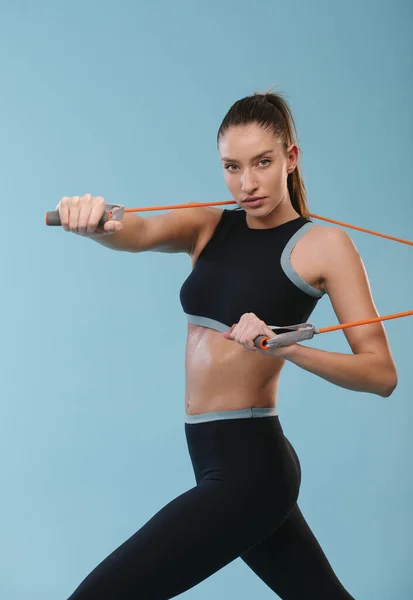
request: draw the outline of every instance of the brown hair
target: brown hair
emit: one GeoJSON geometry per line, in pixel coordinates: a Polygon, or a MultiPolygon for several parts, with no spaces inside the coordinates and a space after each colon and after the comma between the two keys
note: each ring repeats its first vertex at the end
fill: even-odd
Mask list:
{"type": "MultiPolygon", "coordinates": [[[[269,91],[264,93],[256,93],[236,101],[231,107],[225,116],[218,131],[217,138],[217,143],[230,126],[251,124],[256,123],[275,134],[283,144],[285,148],[294,143],[298,145],[298,137],[295,123],[290,106],[281,94],[269,91]]],[[[291,201],[293,208],[302,216],[308,219],[309,213],[306,189],[301,174],[299,163],[298,162],[293,172],[288,175],[287,183],[291,201]]]]}

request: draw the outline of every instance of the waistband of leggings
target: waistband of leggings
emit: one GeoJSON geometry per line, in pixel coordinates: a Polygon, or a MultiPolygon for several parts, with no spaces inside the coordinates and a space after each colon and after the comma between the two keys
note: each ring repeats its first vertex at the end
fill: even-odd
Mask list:
{"type": "Polygon", "coordinates": [[[271,407],[269,408],[252,408],[212,412],[190,415],[185,413],[185,423],[192,424],[213,421],[220,420],[235,419],[258,418],[262,417],[279,416],[276,407],[271,407]]]}

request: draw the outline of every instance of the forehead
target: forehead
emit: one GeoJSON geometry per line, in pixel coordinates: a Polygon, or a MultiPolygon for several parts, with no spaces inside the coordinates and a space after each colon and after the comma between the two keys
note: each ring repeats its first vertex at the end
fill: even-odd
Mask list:
{"type": "Polygon", "coordinates": [[[226,157],[237,159],[247,159],[261,152],[271,149],[278,153],[281,149],[281,145],[277,137],[271,132],[256,124],[230,126],[229,128],[221,138],[219,142],[219,151],[221,158],[226,157]]]}

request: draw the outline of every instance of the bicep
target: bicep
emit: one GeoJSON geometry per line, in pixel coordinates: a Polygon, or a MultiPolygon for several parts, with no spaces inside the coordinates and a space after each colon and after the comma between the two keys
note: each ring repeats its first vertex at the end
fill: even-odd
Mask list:
{"type": "Polygon", "coordinates": [[[175,253],[181,252],[190,254],[200,234],[216,214],[211,212],[211,209],[200,207],[202,208],[188,208],[177,210],[171,210],[163,214],[145,218],[140,245],[145,250],[150,250],[158,252],[175,253]]]}
{"type": "MultiPolygon", "coordinates": [[[[326,258],[323,267],[323,274],[324,288],[330,299],[337,318],[341,324],[378,317],[379,315],[373,299],[371,288],[364,264],[354,243],[345,231],[335,228],[326,228],[325,237],[326,250],[325,254],[326,258]]],[[[389,358],[390,354],[389,346],[383,323],[375,323],[347,328],[343,330],[350,347],[355,354],[364,352],[378,353],[389,358]]]]}

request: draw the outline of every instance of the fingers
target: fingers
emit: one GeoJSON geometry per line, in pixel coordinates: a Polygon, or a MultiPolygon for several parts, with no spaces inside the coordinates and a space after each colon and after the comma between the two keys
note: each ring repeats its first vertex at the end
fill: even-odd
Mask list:
{"type": "MultiPolygon", "coordinates": [[[[86,208],[88,203],[85,203],[85,218],[87,214],[86,232],[89,234],[94,232],[97,228],[99,222],[105,211],[106,205],[104,198],[100,196],[93,197],[89,195],[91,199],[89,202],[89,212],[86,208]]],[[[82,226],[84,223],[82,221],[82,226]]]]}
{"type": "Polygon", "coordinates": [[[93,196],[89,194],[82,196],[63,197],[56,208],[59,212],[62,227],[66,231],[81,235],[109,234],[122,228],[122,224],[119,222],[111,221],[105,224],[103,228],[98,225],[106,209],[106,203],[104,198],[100,196],[93,196]]]}
{"type": "Polygon", "coordinates": [[[104,229],[103,227],[104,232],[109,234],[123,229],[123,225],[120,221],[112,220],[111,218],[111,220],[104,224],[104,229]]]}
{"type": "Polygon", "coordinates": [[[257,351],[258,349],[254,344],[254,339],[260,335],[268,335],[268,331],[273,335],[271,330],[267,326],[264,321],[260,320],[254,313],[245,313],[237,324],[233,325],[229,332],[225,334],[225,338],[233,340],[243,345],[247,349],[251,351],[257,351]]]}
{"type": "Polygon", "coordinates": [[[89,219],[93,208],[92,201],[92,196],[88,194],[82,197],[82,203],[79,196],[74,197],[74,202],[77,209],[76,213],[74,210],[70,217],[70,228],[72,232],[76,232],[83,236],[87,233],[93,233],[98,225],[89,219]],[[77,218],[75,220],[75,214],[77,218]]]}

